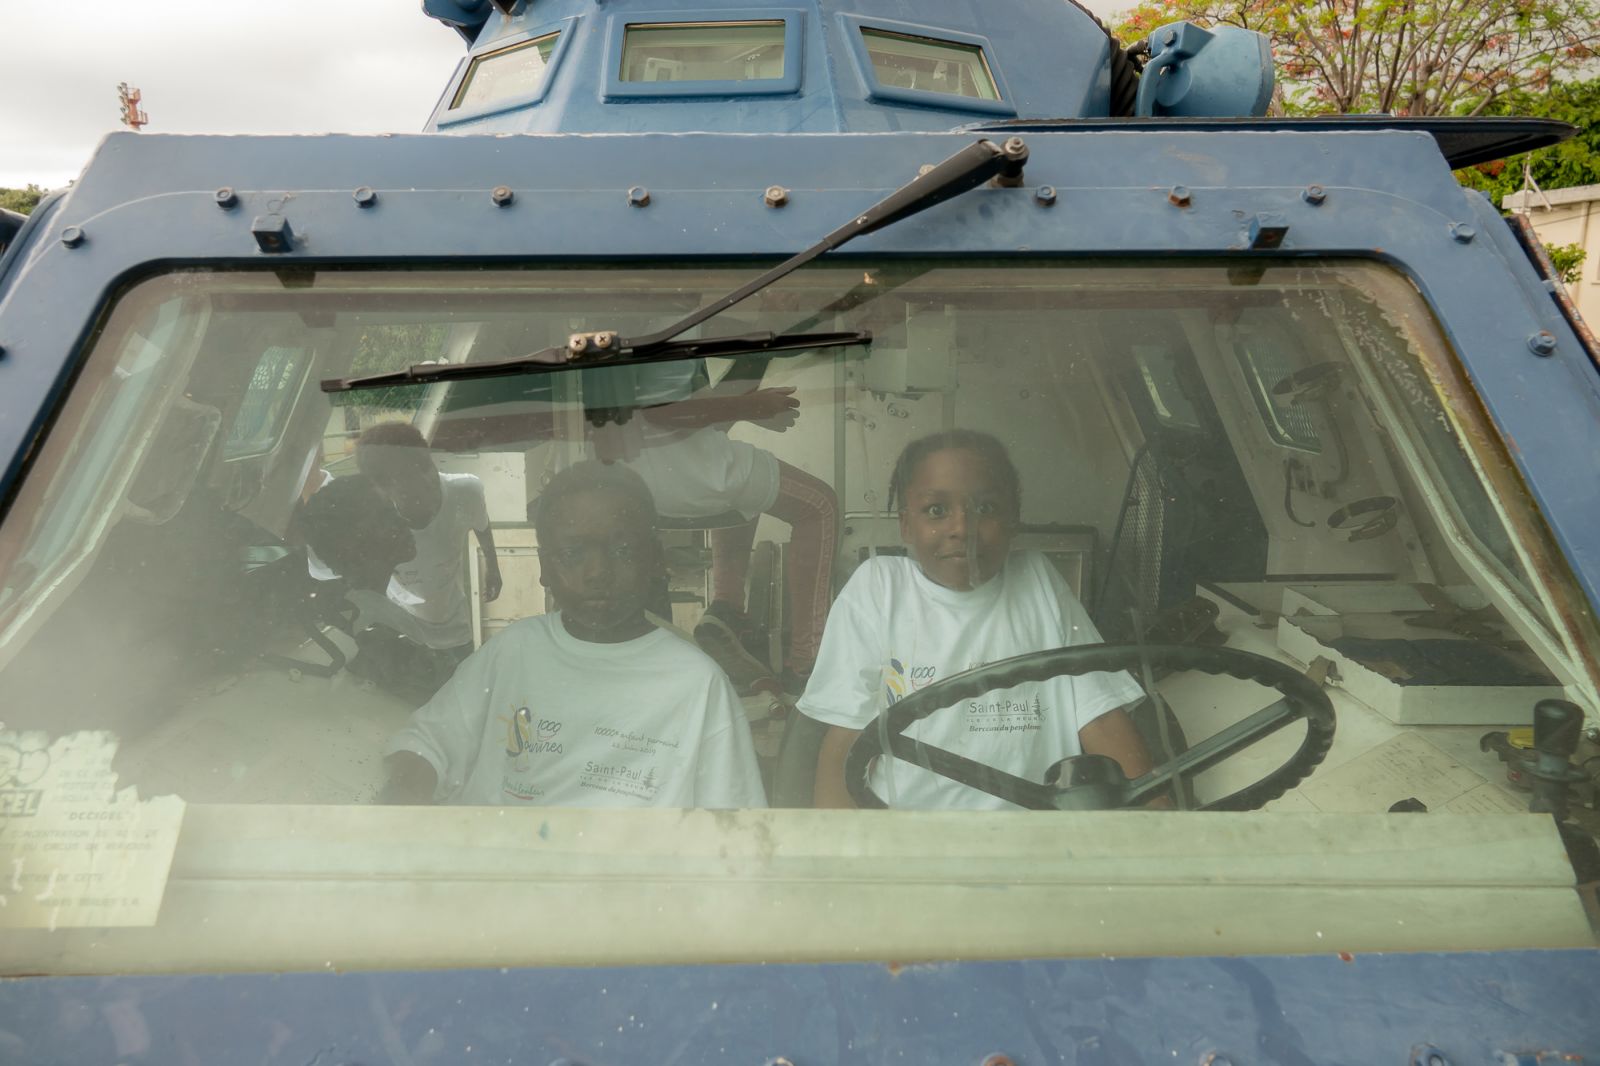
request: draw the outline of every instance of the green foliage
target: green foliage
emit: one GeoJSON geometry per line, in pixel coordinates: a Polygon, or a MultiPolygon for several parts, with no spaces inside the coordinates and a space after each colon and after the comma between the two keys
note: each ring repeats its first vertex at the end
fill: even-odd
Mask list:
{"type": "Polygon", "coordinates": [[[1558,275],[1565,284],[1570,285],[1578,283],[1581,279],[1582,266],[1586,258],[1586,251],[1581,245],[1575,243],[1563,245],[1546,245],[1545,249],[1558,275]]]}
{"type": "Polygon", "coordinates": [[[1278,76],[1277,106],[1286,113],[1390,113],[1419,116],[1481,113],[1507,94],[1545,90],[1557,74],[1593,59],[1600,44],[1600,0],[1303,0],[1143,0],[1122,15],[1114,32],[1130,43],[1164,24],[1185,19],[1203,25],[1227,24],[1262,32],[1272,41],[1278,76]]]}
{"type": "MultiPolygon", "coordinates": [[[[447,326],[435,323],[385,323],[372,326],[361,333],[348,373],[350,377],[403,370],[418,364],[443,358],[447,326]]],[[[414,413],[420,406],[428,386],[419,384],[330,394],[332,406],[365,408],[373,411],[414,413]]]]}
{"type": "Polygon", "coordinates": [[[29,184],[25,189],[0,188],[0,208],[24,214],[30,214],[47,191],[34,184],[29,184]]]}
{"type": "MultiPolygon", "coordinates": [[[[1486,114],[1557,119],[1579,127],[1579,133],[1568,141],[1531,153],[1531,177],[1544,190],[1600,183],[1600,79],[1578,82],[1555,82],[1544,92],[1519,92],[1503,97],[1486,110],[1486,114]]],[[[1462,184],[1482,192],[1498,206],[1506,195],[1522,190],[1524,182],[1524,165],[1530,155],[1523,155],[1482,164],[1456,172],[1462,184]]]]}

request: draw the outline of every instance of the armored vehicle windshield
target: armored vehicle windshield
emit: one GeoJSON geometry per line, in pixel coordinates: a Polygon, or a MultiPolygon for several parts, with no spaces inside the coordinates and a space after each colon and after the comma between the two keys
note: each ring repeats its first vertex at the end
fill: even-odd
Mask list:
{"type": "Polygon", "coordinates": [[[740,286],[749,266],[684,264],[455,269],[168,270],[128,286],[116,300],[0,531],[0,663],[7,800],[30,902],[4,911],[8,966],[26,971],[290,966],[885,957],[1463,947],[1460,915],[1502,907],[1484,945],[1559,946],[1592,942],[1577,876],[1539,803],[1530,724],[1575,731],[1563,707],[1596,707],[1594,634],[1582,597],[1416,288],[1386,266],[1353,261],[944,260],[926,257],[813,263],[700,326],[692,337],[825,331],[862,338],[839,347],[624,366],[578,359],[534,373],[325,393],[318,383],[428,364],[470,367],[562,345],[595,325],[646,336],[740,286]],[[571,928],[542,925],[526,894],[565,908],[571,928]]]}

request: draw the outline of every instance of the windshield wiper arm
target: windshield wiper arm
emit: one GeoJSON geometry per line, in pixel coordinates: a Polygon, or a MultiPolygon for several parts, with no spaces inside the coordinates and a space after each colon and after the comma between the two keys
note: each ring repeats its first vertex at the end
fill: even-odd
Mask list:
{"type": "MultiPolygon", "coordinates": [[[[656,345],[646,351],[632,351],[604,359],[605,365],[620,365],[699,358],[724,357],[754,353],[771,353],[868,344],[872,340],[870,331],[849,331],[845,332],[785,333],[758,332],[740,335],[674,341],[656,345]]],[[[590,365],[573,359],[568,348],[553,348],[507,360],[471,363],[424,363],[402,370],[345,379],[324,379],[320,384],[321,391],[327,393],[431,383],[557,372],[590,365]]]]}
{"type": "Polygon", "coordinates": [[[994,179],[1005,185],[1019,184],[1029,150],[1020,138],[1012,137],[1001,146],[982,138],[932,167],[806,249],[735,290],[660,331],[625,339],[615,330],[573,334],[567,346],[550,348],[511,360],[471,364],[425,364],[402,371],[352,378],[323,380],[319,387],[329,393],[398,385],[543,372],[598,363],[635,363],[718,354],[722,355],[863,343],[871,338],[868,334],[776,335],[777,339],[798,336],[850,337],[826,342],[772,344],[773,334],[747,335],[770,338],[768,342],[720,351],[709,350],[719,344],[749,339],[734,337],[672,343],[676,337],[737,304],[822,255],[856,238],[900,221],[994,179]]]}
{"type": "Polygon", "coordinates": [[[884,228],[963,193],[997,177],[1009,184],[1020,182],[1022,168],[1028,157],[1028,149],[1022,139],[1013,137],[1002,146],[983,138],[945,159],[811,246],[718,300],[703,307],[667,328],[622,343],[635,348],[647,348],[667,341],[748,298],[820,256],[857,237],[884,228]]]}

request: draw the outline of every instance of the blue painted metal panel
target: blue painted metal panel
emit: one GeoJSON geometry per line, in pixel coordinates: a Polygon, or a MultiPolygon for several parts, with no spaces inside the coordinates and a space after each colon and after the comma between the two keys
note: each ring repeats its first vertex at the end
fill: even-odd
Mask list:
{"type": "MultiPolygon", "coordinates": [[[[972,135],[455,137],[218,138],[122,134],[109,137],[85,175],[19,256],[0,298],[0,487],[7,492],[70,371],[81,339],[116,285],[170,263],[287,265],[326,262],[457,262],[788,255],[970,140],[972,135]],[[298,244],[287,256],[264,257],[250,233],[251,218],[276,211],[289,218],[298,244]],[[795,190],[782,211],[763,206],[761,191],[775,183],[795,190]],[[350,191],[363,184],[379,191],[377,208],[358,209],[350,191]],[[504,183],[518,192],[511,208],[495,208],[488,190],[504,183]],[[651,190],[650,208],[630,208],[624,191],[635,184],[651,190]],[[213,191],[226,184],[239,190],[236,208],[219,210],[213,191]],[[85,240],[71,249],[59,241],[66,226],[81,227],[85,240]]],[[[1246,220],[1255,214],[1280,214],[1290,225],[1280,254],[1351,255],[1382,259],[1408,274],[1428,299],[1500,428],[1592,603],[1600,600],[1600,482],[1571,472],[1600,468],[1600,380],[1530,264],[1484,201],[1461,191],[1426,135],[1404,132],[1185,132],[1103,130],[1028,134],[1032,154],[1025,180],[1059,190],[1055,207],[1040,207],[1031,189],[980,189],[852,244],[850,255],[997,254],[1031,255],[1250,256],[1246,220]],[[1545,328],[1560,339],[1550,359],[1531,355],[1526,338],[1545,328]],[[1188,208],[1173,207],[1166,191],[1181,183],[1193,194],[1188,208]],[[1313,182],[1328,193],[1320,207],[1300,198],[1313,182]],[[1476,228],[1474,241],[1458,241],[1460,222],[1476,228]]]]}
{"type": "Polygon", "coordinates": [[[0,1047],[7,1061],[35,1063],[255,1063],[290,1066],[350,1064],[518,1063],[533,1066],[699,1066],[703,1064],[873,1066],[907,1063],[973,1066],[1000,1052],[1020,1066],[1134,1066],[1164,1064],[1327,1066],[1407,1063],[1418,1045],[1433,1045],[1447,1066],[1500,1063],[1502,1052],[1555,1052],[1546,1062],[1600,1060],[1593,991],[1600,981],[1600,951],[1334,957],[1058,960],[917,965],[793,965],[389,973],[30,979],[0,983],[0,1047]]]}

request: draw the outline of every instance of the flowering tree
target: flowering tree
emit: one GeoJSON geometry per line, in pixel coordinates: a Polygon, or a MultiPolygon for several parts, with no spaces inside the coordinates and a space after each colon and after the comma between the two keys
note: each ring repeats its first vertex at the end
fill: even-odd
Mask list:
{"type": "Polygon", "coordinates": [[[1381,112],[1418,116],[1480,113],[1508,92],[1545,90],[1558,75],[1585,65],[1600,47],[1600,0],[1145,0],[1122,16],[1115,33],[1124,41],[1137,40],[1170,21],[1189,20],[1204,25],[1228,24],[1262,32],[1272,41],[1280,86],[1278,106],[1291,113],[1342,113],[1381,112]]]}
{"type": "Polygon", "coordinates": [[[1461,183],[1480,190],[1498,206],[1506,195],[1523,189],[1527,177],[1542,190],[1548,190],[1600,183],[1600,79],[1585,81],[1558,81],[1542,92],[1515,92],[1504,95],[1483,110],[1485,115],[1542,117],[1560,120],[1576,126],[1579,132],[1567,141],[1524,155],[1481,163],[1458,172],[1461,183]]]}

